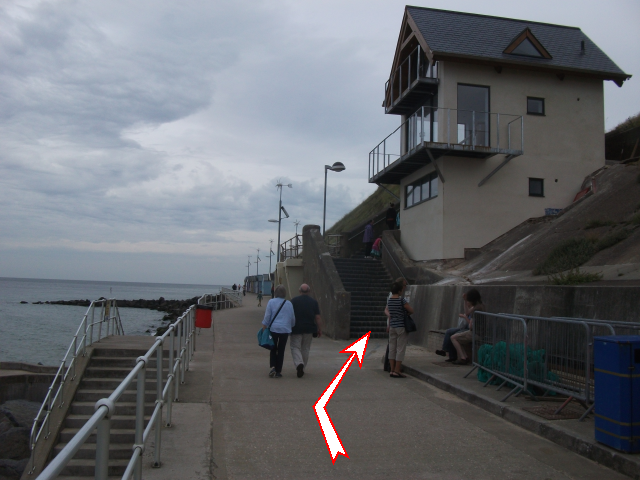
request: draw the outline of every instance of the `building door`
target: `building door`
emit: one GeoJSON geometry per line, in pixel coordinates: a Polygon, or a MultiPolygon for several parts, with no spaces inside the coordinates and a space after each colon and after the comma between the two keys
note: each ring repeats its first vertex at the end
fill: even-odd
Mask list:
{"type": "Polygon", "coordinates": [[[489,100],[489,87],[462,84],[458,84],[457,99],[457,106],[458,110],[457,115],[458,143],[466,145],[489,146],[489,113],[490,109],[489,100]]]}

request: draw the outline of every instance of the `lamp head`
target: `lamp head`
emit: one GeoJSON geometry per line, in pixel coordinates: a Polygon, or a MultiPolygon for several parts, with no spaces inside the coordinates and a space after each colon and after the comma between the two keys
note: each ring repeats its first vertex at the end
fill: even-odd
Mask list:
{"type": "Polygon", "coordinates": [[[336,172],[340,172],[346,169],[345,165],[343,163],[339,162],[335,162],[332,166],[325,166],[325,168],[336,172]]]}
{"type": "Polygon", "coordinates": [[[274,223],[278,223],[280,222],[276,219],[269,219],[268,222],[274,223]]]}

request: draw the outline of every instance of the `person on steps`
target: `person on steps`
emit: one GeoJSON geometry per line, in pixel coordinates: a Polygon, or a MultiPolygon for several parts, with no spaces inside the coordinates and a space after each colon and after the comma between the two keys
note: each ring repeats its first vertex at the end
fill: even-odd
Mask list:
{"type": "Polygon", "coordinates": [[[363,240],[364,246],[364,252],[365,258],[371,258],[371,252],[374,240],[374,235],[373,228],[374,220],[372,219],[366,226],[364,230],[363,240]]]}

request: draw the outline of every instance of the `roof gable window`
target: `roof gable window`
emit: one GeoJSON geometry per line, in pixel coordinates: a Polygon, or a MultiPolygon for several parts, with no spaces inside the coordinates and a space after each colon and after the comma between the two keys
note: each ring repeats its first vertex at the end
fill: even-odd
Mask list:
{"type": "Polygon", "coordinates": [[[527,37],[510,53],[520,55],[543,58],[543,56],[535,47],[531,41],[527,37]]]}
{"type": "Polygon", "coordinates": [[[504,53],[508,54],[532,57],[551,59],[551,56],[533,34],[529,28],[527,28],[517,36],[504,51],[504,53]]]}

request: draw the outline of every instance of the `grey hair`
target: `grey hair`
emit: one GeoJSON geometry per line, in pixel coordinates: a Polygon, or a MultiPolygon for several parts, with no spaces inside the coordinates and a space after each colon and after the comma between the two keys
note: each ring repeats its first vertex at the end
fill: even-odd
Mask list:
{"type": "Polygon", "coordinates": [[[286,291],[285,287],[281,284],[277,286],[276,285],[274,292],[274,297],[281,298],[285,298],[286,296],[286,291]]]}

